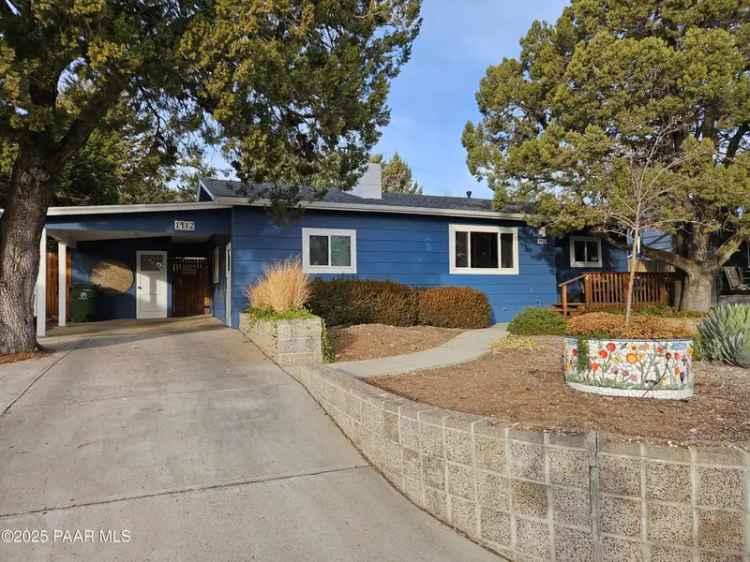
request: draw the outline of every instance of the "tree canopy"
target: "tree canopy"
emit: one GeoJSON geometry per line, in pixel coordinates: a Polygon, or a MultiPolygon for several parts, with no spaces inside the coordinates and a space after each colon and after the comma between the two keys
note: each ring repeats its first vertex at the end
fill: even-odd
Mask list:
{"type": "Polygon", "coordinates": [[[383,191],[390,192],[418,194],[422,194],[422,189],[417,182],[413,180],[412,171],[408,164],[401,157],[397,151],[390,160],[385,160],[382,154],[375,154],[370,159],[371,162],[380,163],[382,166],[382,173],[383,191]]]}
{"type": "Polygon", "coordinates": [[[750,217],[744,212],[750,205],[750,9],[744,0],[726,0],[710,3],[687,0],[620,2],[613,0],[573,0],[554,26],[536,21],[521,42],[521,55],[489,68],[476,97],[482,117],[478,124],[467,123],[463,136],[469,170],[495,190],[497,203],[512,201],[536,204],[540,221],[560,231],[611,228],[611,216],[603,211],[618,198],[617,157],[634,150],[644,156],[656,137],[665,139],[651,156],[653,164],[670,169],[659,178],[672,186],[650,210],[661,229],[674,234],[677,242],[674,253],[643,247],[644,252],[684,270],[691,279],[717,271],[750,233],[750,217]]]}

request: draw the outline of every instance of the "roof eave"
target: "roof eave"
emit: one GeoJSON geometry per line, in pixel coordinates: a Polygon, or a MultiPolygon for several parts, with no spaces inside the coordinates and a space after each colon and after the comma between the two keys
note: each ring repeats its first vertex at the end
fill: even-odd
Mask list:
{"type": "Polygon", "coordinates": [[[188,211],[231,208],[231,205],[226,204],[214,201],[208,202],[157,203],[147,204],[111,205],[82,206],[62,207],[49,207],[47,213],[48,216],[66,216],[79,215],[133,213],[151,212],[188,211]]]}
{"type": "MultiPolygon", "coordinates": [[[[481,210],[436,208],[355,203],[342,203],[318,201],[301,202],[300,206],[307,209],[358,212],[372,212],[396,214],[404,214],[434,216],[444,216],[522,221],[528,220],[529,215],[524,213],[506,213],[495,211],[487,211],[481,210]]],[[[261,199],[250,201],[237,201],[238,198],[228,197],[217,197],[215,202],[238,206],[265,207],[271,205],[267,199],[261,199]]]]}

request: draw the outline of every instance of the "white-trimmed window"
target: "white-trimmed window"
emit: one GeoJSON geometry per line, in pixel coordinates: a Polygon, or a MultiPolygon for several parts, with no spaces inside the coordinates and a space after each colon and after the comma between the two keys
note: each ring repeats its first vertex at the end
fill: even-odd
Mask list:
{"type": "Polygon", "coordinates": [[[451,224],[449,230],[450,274],[518,274],[518,227],[508,227],[472,225],[457,225],[451,224]]]}
{"type": "Polygon", "coordinates": [[[302,228],[303,242],[303,271],[310,273],[356,274],[357,270],[356,237],[356,230],[332,229],[302,228]]]}
{"type": "Polygon", "coordinates": [[[576,268],[602,268],[602,243],[601,239],[593,237],[577,236],[570,236],[570,266],[576,268]]]}
{"type": "Polygon", "coordinates": [[[212,284],[219,284],[220,280],[220,250],[218,246],[213,248],[212,267],[212,284]]]}

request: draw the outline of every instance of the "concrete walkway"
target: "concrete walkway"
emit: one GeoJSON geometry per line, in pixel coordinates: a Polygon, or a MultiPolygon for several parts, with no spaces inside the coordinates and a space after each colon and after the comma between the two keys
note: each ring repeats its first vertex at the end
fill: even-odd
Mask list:
{"type": "Polygon", "coordinates": [[[438,347],[425,351],[379,359],[336,363],[332,365],[335,369],[347,374],[358,377],[366,377],[388,375],[396,375],[418,370],[440,368],[471,361],[489,352],[493,343],[507,335],[506,327],[502,324],[497,324],[489,328],[464,332],[453,339],[438,347]]]}
{"type": "Polygon", "coordinates": [[[499,559],[424,513],[399,494],[367,463],[299,383],[274,365],[237,332],[206,318],[160,323],[120,323],[60,330],[42,343],[56,352],[53,357],[0,366],[0,387],[5,411],[0,417],[0,528],[18,532],[19,543],[0,542],[0,561],[135,560],[378,561],[491,561],[499,559]],[[36,531],[36,543],[22,531],[36,531]]]}

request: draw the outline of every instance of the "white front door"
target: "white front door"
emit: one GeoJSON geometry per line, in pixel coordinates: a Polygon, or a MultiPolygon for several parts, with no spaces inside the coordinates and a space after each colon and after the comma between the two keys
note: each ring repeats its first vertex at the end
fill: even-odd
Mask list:
{"type": "Polygon", "coordinates": [[[167,251],[137,251],[137,273],[136,277],[137,319],[167,318],[167,251]]]}
{"type": "Polygon", "coordinates": [[[232,327],[232,309],[231,305],[232,301],[232,256],[231,243],[227,243],[225,250],[225,273],[226,277],[225,300],[225,322],[227,326],[232,327]]]}

